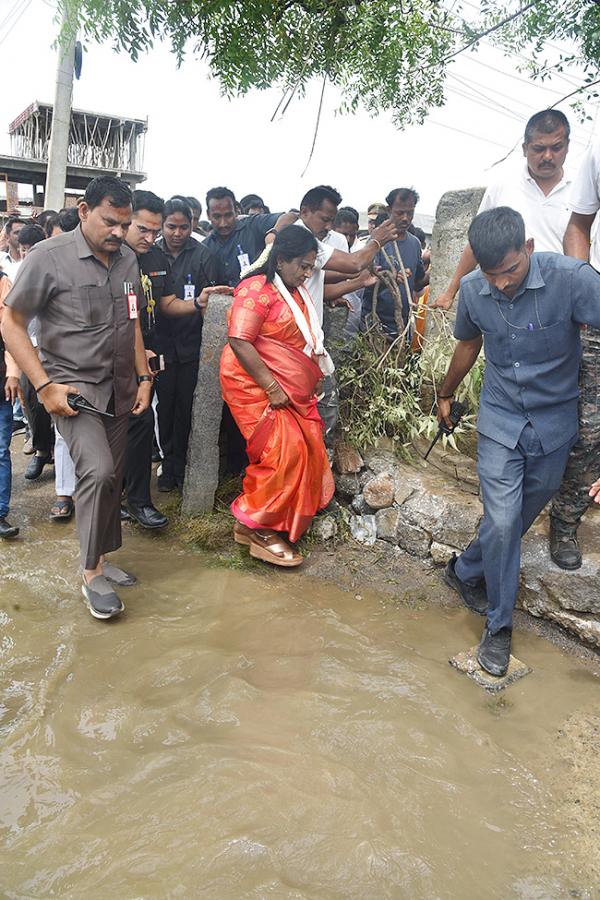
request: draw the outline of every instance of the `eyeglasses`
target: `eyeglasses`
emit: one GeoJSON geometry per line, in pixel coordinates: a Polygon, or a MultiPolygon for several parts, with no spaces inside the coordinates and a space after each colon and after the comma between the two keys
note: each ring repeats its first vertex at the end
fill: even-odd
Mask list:
{"type": "Polygon", "coordinates": [[[151,229],[141,225],[135,224],[142,236],[147,236],[145,235],[152,236],[155,240],[160,234],[162,229],[151,229]]]}

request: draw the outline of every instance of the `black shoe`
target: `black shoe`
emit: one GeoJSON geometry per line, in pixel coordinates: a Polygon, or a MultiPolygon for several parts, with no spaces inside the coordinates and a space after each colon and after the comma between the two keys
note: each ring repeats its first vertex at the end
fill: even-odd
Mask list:
{"type": "Polygon", "coordinates": [[[124,611],[124,606],[120,599],[112,589],[104,576],[96,575],[89,584],[83,578],[82,592],[92,616],[101,619],[108,619],[118,615],[124,611]]]}
{"type": "Polygon", "coordinates": [[[468,608],[472,611],[483,616],[487,615],[488,601],[485,585],[485,581],[475,586],[470,585],[460,580],[455,571],[455,566],[457,559],[456,554],[453,554],[446,567],[442,576],[445,582],[459,594],[468,608]]]}
{"type": "Polygon", "coordinates": [[[169,492],[173,491],[177,487],[175,479],[176,478],[165,475],[162,475],[157,478],[158,490],[161,492],[169,492]]]}
{"type": "Polygon", "coordinates": [[[158,463],[162,461],[162,456],[160,452],[160,451],[156,445],[153,445],[152,454],[152,463],[158,463]]]}
{"type": "Polygon", "coordinates": [[[121,504],[120,511],[120,518],[122,522],[125,521],[132,521],[132,517],[127,509],[122,505],[121,504]]]}
{"type": "Polygon", "coordinates": [[[582,555],[578,543],[576,533],[576,527],[562,523],[558,524],[556,520],[551,517],[550,522],[550,553],[552,561],[561,568],[567,570],[575,570],[580,568],[582,564],[582,555]]]}
{"type": "Polygon", "coordinates": [[[25,434],[27,429],[27,424],[26,420],[18,419],[13,419],[12,426],[12,435],[25,434]]]}
{"type": "Polygon", "coordinates": [[[8,523],[4,517],[0,517],[0,538],[8,539],[15,537],[19,534],[19,527],[13,526],[8,523]]]}
{"type": "Polygon", "coordinates": [[[134,520],[143,527],[149,529],[157,529],[165,527],[168,523],[168,518],[164,515],[151,504],[145,505],[139,505],[128,502],[127,509],[129,517],[134,520]]]}
{"type": "Polygon", "coordinates": [[[30,480],[35,480],[39,478],[43,472],[44,466],[52,462],[51,455],[41,457],[36,454],[32,458],[24,474],[25,479],[30,480]]]}
{"type": "Polygon", "coordinates": [[[486,625],[477,652],[477,660],[482,668],[491,675],[500,677],[506,675],[509,663],[511,650],[512,628],[502,628],[496,633],[492,635],[486,625]]]}

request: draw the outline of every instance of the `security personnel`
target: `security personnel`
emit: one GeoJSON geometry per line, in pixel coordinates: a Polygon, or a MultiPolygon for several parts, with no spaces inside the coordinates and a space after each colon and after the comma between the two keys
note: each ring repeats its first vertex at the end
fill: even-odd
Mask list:
{"type": "Polygon", "coordinates": [[[152,386],[138,316],[140,281],[136,255],[123,243],[132,218],[131,191],[125,182],[108,175],[91,180],[79,207],[80,227],[37,244],[22,264],[6,304],[2,326],[5,342],[19,367],[25,372],[65,441],[75,465],[77,479],[76,508],[83,580],[82,593],[94,618],[109,619],[125,609],[112,585],[129,586],[137,579],[106,561],[105,554],[121,547],[120,501],[129,414],[141,415],[149,406],[152,386]],[[27,321],[35,315],[39,320],[39,359],[27,334],[27,321]],[[73,409],[68,400],[80,393],[98,412],[73,409]]]}
{"type": "MultiPolygon", "coordinates": [[[[132,194],[133,206],[132,223],[127,234],[127,244],[136,253],[140,271],[142,294],[139,312],[140,323],[147,357],[158,360],[157,349],[156,320],[162,298],[174,298],[169,262],[161,249],[154,244],[162,229],[164,201],[151,191],[137,190],[132,194]]],[[[124,484],[126,495],[126,504],[122,512],[122,519],[132,519],[147,529],[164,528],[168,523],[168,518],[153,505],[150,489],[152,467],[152,450],[154,431],[154,412],[150,407],[140,415],[130,414],[129,421],[124,484]]]]}
{"type": "Polygon", "coordinates": [[[469,242],[480,269],[462,278],[454,334],[458,341],[445,379],[438,393],[438,416],[449,424],[451,398],[484,346],[486,365],[478,418],[478,469],[484,512],[478,538],[457,558],[450,559],[444,578],[462,597],[468,607],[488,617],[476,657],[488,673],[501,677],[507,671],[510,656],[513,615],[519,584],[521,538],[558,488],[578,430],[577,402],[582,323],[600,327],[600,275],[584,262],[554,253],[533,253],[533,241],[525,239],[525,224],[519,213],[505,206],[476,215],[469,229],[469,242]]]}

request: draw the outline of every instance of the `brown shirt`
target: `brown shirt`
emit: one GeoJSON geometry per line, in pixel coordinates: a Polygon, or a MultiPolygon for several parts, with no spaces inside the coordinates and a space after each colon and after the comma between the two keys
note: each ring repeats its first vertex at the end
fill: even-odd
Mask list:
{"type": "Polygon", "coordinates": [[[5,303],[29,319],[36,315],[39,319],[38,338],[40,359],[50,379],[58,383],[74,385],[96,407],[105,412],[113,396],[115,415],[126,414],[133,405],[136,394],[135,352],[135,321],[129,319],[125,283],[133,283],[140,304],[141,292],[137,259],[132,250],[124,245],[111,256],[108,270],[94,255],[78,226],[74,231],[59,235],[35,245],[20,266],[12,289],[5,303]]]}

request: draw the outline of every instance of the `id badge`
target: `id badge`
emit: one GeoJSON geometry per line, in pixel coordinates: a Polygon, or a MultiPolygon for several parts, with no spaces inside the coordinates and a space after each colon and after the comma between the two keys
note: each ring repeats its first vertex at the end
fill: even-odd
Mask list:
{"type": "Polygon", "coordinates": [[[127,299],[128,317],[131,320],[139,318],[138,317],[137,295],[133,292],[129,292],[127,295],[127,299]]]}
{"type": "Polygon", "coordinates": [[[186,283],[183,287],[184,293],[184,300],[191,301],[193,302],[195,298],[195,285],[190,283],[186,283]]]}
{"type": "Polygon", "coordinates": [[[250,266],[250,261],[249,256],[246,252],[241,252],[237,257],[241,272],[250,266]]]}

